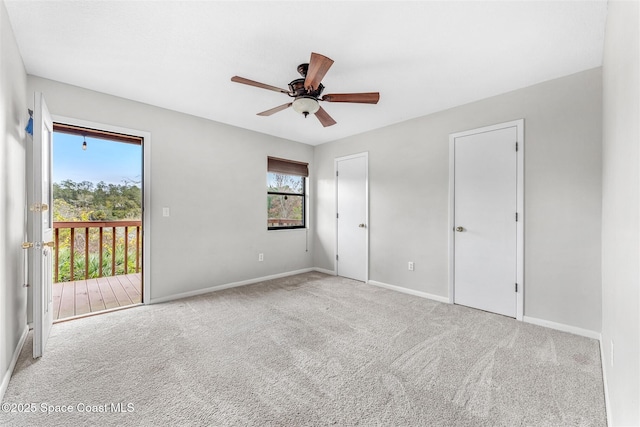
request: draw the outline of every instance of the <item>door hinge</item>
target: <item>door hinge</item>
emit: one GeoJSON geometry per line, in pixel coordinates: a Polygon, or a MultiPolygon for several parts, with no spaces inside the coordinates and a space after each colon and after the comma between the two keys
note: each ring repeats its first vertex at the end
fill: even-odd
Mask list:
{"type": "Polygon", "coordinates": [[[515,221],[518,222],[519,218],[517,211],[515,214],[515,221]]]}
{"type": "Polygon", "coordinates": [[[339,259],[339,257],[336,253],[336,261],[340,260],[339,259]]]}
{"type": "Polygon", "coordinates": [[[519,145],[517,141],[515,144],[515,149],[517,153],[519,149],[519,145]]]}
{"type": "Polygon", "coordinates": [[[517,294],[518,290],[518,285],[519,284],[515,283],[515,291],[517,294]]]}
{"type": "Polygon", "coordinates": [[[338,176],[338,171],[336,171],[336,176],[338,176]]]}
{"type": "Polygon", "coordinates": [[[339,213],[336,213],[336,217],[338,220],[339,216],[339,213]]]}

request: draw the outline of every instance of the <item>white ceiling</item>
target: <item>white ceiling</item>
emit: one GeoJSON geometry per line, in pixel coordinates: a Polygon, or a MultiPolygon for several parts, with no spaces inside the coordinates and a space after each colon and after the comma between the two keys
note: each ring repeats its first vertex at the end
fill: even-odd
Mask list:
{"type": "Polygon", "coordinates": [[[386,1],[286,1],[45,1],[5,0],[13,29],[28,73],[62,82],[305,143],[316,145],[602,65],[607,1],[386,1]],[[377,105],[326,103],[321,104],[338,123],[324,129],[314,117],[304,118],[290,108],[266,118],[255,114],[290,101],[286,95],[229,81],[234,74],[282,88],[298,76],[296,65],[308,61],[312,50],[336,61],[323,80],[327,93],[380,91],[381,97],[377,105]]]}

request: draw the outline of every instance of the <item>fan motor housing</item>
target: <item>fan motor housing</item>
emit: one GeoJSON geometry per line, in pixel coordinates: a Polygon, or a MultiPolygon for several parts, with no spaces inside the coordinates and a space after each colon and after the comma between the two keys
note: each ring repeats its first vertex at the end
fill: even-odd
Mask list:
{"type": "Polygon", "coordinates": [[[307,96],[313,97],[315,98],[319,98],[321,94],[324,89],[324,87],[321,83],[316,90],[311,91],[307,91],[304,86],[305,78],[300,78],[296,79],[289,83],[290,92],[292,97],[307,96]]]}

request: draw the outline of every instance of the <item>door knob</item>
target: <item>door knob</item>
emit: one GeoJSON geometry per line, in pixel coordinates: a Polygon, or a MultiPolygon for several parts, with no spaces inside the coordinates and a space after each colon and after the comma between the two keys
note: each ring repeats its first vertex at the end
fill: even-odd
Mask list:
{"type": "Polygon", "coordinates": [[[357,226],[360,228],[364,228],[367,226],[363,223],[362,223],[357,226]]]}
{"type": "Polygon", "coordinates": [[[457,226],[455,229],[455,231],[459,232],[463,232],[464,230],[465,229],[461,226],[457,226]]]}

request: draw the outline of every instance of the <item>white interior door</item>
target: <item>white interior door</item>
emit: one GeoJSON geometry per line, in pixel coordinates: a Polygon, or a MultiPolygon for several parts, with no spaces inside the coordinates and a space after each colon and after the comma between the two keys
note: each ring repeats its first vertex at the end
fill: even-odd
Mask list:
{"type": "Polygon", "coordinates": [[[366,153],[337,159],[336,160],[337,202],[337,212],[336,217],[337,229],[336,269],[337,275],[363,281],[368,281],[368,240],[367,177],[368,161],[366,153]]]}
{"type": "Polygon", "coordinates": [[[517,318],[518,310],[519,241],[518,236],[519,205],[518,166],[518,127],[514,125],[495,129],[485,128],[452,136],[453,176],[453,294],[455,303],[517,318]]]}
{"type": "Polygon", "coordinates": [[[41,93],[35,93],[34,108],[33,143],[28,152],[27,160],[28,186],[28,217],[29,275],[29,282],[32,287],[33,303],[33,358],[42,357],[53,321],[52,298],[52,265],[53,257],[52,250],[53,244],[51,162],[51,153],[53,129],[53,123],[41,93]]]}

